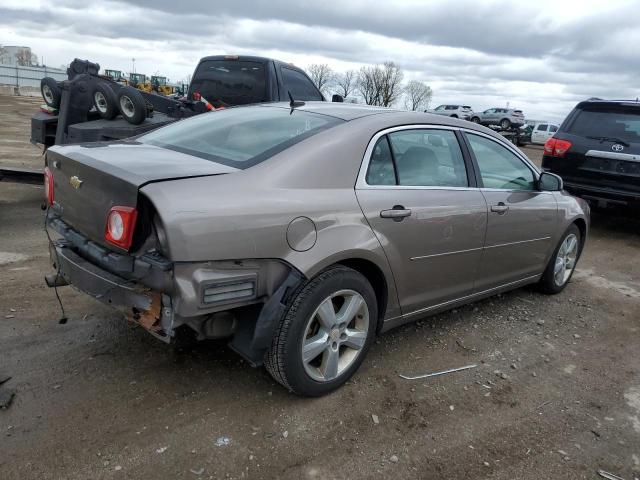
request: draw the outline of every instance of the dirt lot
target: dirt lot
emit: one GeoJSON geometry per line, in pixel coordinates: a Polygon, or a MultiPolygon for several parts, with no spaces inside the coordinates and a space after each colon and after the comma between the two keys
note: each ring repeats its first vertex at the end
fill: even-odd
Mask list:
{"type": "MultiPolygon", "coordinates": [[[[6,411],[0,411],[0,477],[4,479],[169,478],[173,479],[276,478],[593,479],[600,468],[631,480],[640,474],[640,222],[608,213],[594,215],[591,235],[573,281],[562,294],[551,298],[524,288],[406,326],[379,337],[355,379],[334,394],[318,399],[300,399],[279,388],[262,369],[252,369],[222,343],[210,342],[186,351],[176,351],[128,324],[108,308],[68,288],[60,289],[70,322],[58,325],[60,314],[53,291],[45,287],[42,276],[49,270],[39,187],[0,183],[0,371],[13,377],[0,388],[16,390],[15,400],[6,411]],[[406,381],[397,374],[418,374],[476,363],[478,368],[427,380],[406,381]]],[[[29,111],[20,99],[0,96],[0,159],[39,165],[38,149],[27,144],[29,111]]],[[[532,159],[540,158],[540,149],[525,149],[532,159]]]]}

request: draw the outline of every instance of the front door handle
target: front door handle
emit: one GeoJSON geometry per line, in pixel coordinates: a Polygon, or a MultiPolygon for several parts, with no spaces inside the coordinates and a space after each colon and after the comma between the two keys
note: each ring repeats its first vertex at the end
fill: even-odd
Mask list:
{"type": "Polygon", "coordinates": [[[390,209],[380,211],[380,218],[390,218],[396,221],[402,221],[402,219],[411,215],[411,210],[407,209],[400,205],[397,205],[390,209]]]}
{"type": "Polygon", "coordinates": [[[505,213],[509,210],[509,207],[502,202],[500,202],[496,205],[492,205],[491,207],[491,211],[497,213],[501,215],[505,213]]]}

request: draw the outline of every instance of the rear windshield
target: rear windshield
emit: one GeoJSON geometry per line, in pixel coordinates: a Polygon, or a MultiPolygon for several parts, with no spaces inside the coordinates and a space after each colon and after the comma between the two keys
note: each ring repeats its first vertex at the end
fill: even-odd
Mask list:
{"type": "Polygon", "coordinates": [[[287,148],[328,128],[344,122],[344,120],[329,116],[297,110],[291,112],[289,108],[258,106],[225,109],[203,114],[177,122],[151,132],[138,138],[139,142],[177,151],[240,169],[244,169],[259,163],[287,148]]]}
{"type": "Polygon", "coordinates": [[[259,62],[224,60],[209,60],[201,63],[197,69],[191,84],[190,91],[199,93],[210,103],[221,101],[229,105],[243,105],[267,101],[266,94],[265,65],[259,62]]]}
{"type": "Polygon", "coordinates": [[[569,133],[582,136],[605,137],[610,137],[629,142],[640,142],[640,109],[623,108],[601,109],[586,109],[579,112],[577,116],[567,130],[569,133]]]}

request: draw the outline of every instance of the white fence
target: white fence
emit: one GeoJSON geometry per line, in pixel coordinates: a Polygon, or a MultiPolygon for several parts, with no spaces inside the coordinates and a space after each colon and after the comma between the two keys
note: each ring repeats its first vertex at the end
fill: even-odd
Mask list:
{"type": "Polygon", "coordinates": [[[0,65],[0,85],[6,85],[16,87],[33,87],[39,90],[41,79],[48,76],[60,81],[68,79],[66,72],[60,69],[43,66],[33,67],[18,66],[0,65]]]}

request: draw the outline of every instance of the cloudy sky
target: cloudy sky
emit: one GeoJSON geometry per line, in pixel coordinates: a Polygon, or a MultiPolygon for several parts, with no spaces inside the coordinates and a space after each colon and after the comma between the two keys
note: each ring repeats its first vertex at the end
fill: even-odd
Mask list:
{"type": "Polygon", "coordinates": [[[191,1],[187,0],[96,1],[84,0],[1,0],[0,5],[0,45],[28,45],[47,65],[58,66],[78,57],[97,61],[102,67],[130,71],[134,57],[136,71],[152,74],[158,72],[176,81],[190,74],[201,56],[216,54],[252,54],[269,56],[305,67],[312,63],[328,63],[334,70],[342,71],[393,59],[405,70],[405,78],[426,81],[434,90],[432,107],[442,103],[466,103],[478,111],[491,107],[507,105],[523,109],[528,118],[561,120],[579,100],[593,96],[608,98],[634,98],[639,95],[640,57],[636,51],[640,41],[640,1],[551,1],[505,2],[470,0],[442,1],[410,0],[365,1],[361,0],[322,1],[244,0],[191,1]]]}

